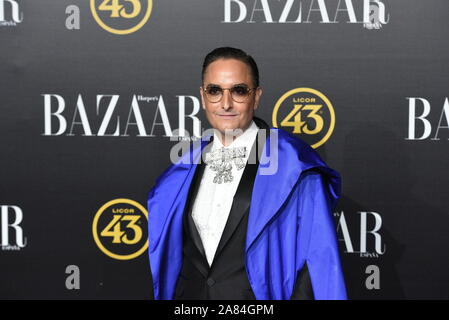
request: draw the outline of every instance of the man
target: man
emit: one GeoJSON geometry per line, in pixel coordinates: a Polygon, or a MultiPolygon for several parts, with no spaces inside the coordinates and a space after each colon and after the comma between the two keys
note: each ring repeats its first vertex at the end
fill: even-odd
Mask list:
{"type": "Polygon", "coordinates": [[[340,176],[323,162],[315,151],[299,139],[280,129],[270,129],[264,121],[254,116],[254,111],[258,108],[262,91],[259,85],[258,68],[252,57],[238,49],[226,47],[215,49],[206,56],[203,66],[200,94],[207,119],[214,129],[214,135],[197,146],[192,145],[188,152],[162,174],[149,194],[148,206],[149,216],[149,253],[155,299],[347,299],[338,251],[332,212],[340,193],[340,176]]]}

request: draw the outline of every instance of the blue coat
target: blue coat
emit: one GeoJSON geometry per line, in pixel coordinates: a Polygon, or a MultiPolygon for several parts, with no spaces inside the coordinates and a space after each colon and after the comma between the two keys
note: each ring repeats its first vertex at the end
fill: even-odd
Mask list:
{"type": "MultiPolygon", "coordinates": [[[[306,261],[308,267],[315,299],[346,299],[346,290],[338,250],[335,225],[331,214],[340,195],[341,180],[340,175],[325,164],[314,150],[303,141],[280,129],[270,129],[278,132],[278,170],[272,175],[260,174],[264,164],[259,165],[253,189],[249,214],[246,241],[246,270],[249,282],[256,298],[260,300],[290,299],[297,275],[306,261]]],[[[197,164],[185,163],[186,159],[195,160],[208,142],[203,141],[200,146],[194,147],[175,164],[171,165],[157,180],[156,184],[149,193],[148,205],[149,219],[149,253],[155,299],[172,299],[183,261],[182,218],[189,189],[197,164]]],[[[264,145],[264,151],[270,148],[270,136],[264,145]]]]}

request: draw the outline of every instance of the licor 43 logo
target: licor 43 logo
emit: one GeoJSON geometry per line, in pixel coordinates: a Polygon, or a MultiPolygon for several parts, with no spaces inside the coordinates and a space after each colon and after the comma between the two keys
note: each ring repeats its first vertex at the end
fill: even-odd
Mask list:
{"type": "Polygon", "coordinates": [[[297,134],[314,148],[317,148],[325,143],[331,135],[335,126],[335,113],[331,102],[325,95],[317,90],[309,88],[297,88],[289,91],[282,95],[275,105],[272,115],[272,119],[273,127],[279,127],[294,134],[297,134]]]}
{"type": "Polygon", "coordinates": [[[90,6],[92,14],[96,22],[105,30],[112,33],[122,35],[133,33],[143,27],[148,21],[152,11],[153,1],[151,0],[90,0],[90,6]]]}
{"type": "Polygon", "coordinates": [[[128,260],[133,259],[141,255],[148,247],[148,235],[147,228],[148,214],[145,208],[140,204],[135,201],[128,199],[116,199],[108,202],[101,207],[97,212],[93,220],[92,229],[93,237],[98,247],[103,253],[112,258],[120,260],[128,260]]]}

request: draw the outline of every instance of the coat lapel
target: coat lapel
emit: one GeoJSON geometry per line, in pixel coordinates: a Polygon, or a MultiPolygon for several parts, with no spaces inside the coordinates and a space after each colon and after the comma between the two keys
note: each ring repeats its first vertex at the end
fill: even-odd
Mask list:
{"type": "MultiPolygon", "coordinates": [[[[217,260],[222,250],[233,234],[235,230],[246,213],[250,205],[253,186],[257,170],[258,162],[254,164],[247,163],[233,199],[233,203],[224,229],[214,257],[214,261],[217,260]]],[[[257,137],[253,145],[249,159],[252,159],[257,149],[257,137]]]]}
{"type": "Polygon", "coordinates": [[[209,266],[206,258],[205,251],[203,246],[202,241],[191,214],[192,212],[194,201],[198,192],[202,177],[204,172],[205,166],[204,162],[202,162],[196,166],[194,177],[191,185],[183,219],[184,233],[186,236],[191,238],[194,245],[194,247],[188,246],[184,246],[186,251],[186,255],[196,267],[200,271],[205,278],[209,271],[209,266]]]}

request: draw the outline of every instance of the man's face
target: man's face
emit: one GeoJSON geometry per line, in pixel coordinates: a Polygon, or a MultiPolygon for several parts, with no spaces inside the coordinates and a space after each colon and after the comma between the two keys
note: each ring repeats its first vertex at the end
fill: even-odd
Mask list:
{"type": "Polygon", "coordinates": [[[217,102],[213,102],[209,101],[203,89],[209,86],[217,86],[223,89],[241,85],[253,89],[254,85],[251,73],[250,67],[245,63],[235,59],[220,59],[211,63],[207,68],[204,77],[203,85],[200,89],[202,104],[208,120],[212,127],[216,129],[224,136],[226,130],[232,130],[237,129],[246,130],[249,126],[253,118],[254,110],[258,108],[260,97],[262,92],[261,88],[251,90],[244,102],[237,102],[232,99],[230,90],[224,90],[221,100],[217,102]]]}

